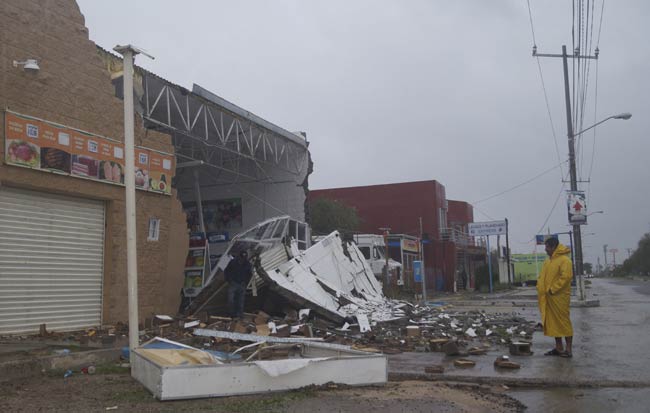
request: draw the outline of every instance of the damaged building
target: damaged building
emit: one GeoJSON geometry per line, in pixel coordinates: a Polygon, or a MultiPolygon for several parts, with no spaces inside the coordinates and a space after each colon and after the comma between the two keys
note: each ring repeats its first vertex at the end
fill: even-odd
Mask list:
{"type": "MultiPolygon", "coordinates": [[[[0,103],[3,120],[0,151],[0,334],[37,332],[44,323],[49,330],[74,330],[127,320],[127,307],[122,65],[119,57],[98,47],[91,41],[78,5],[72,0],[51,1],[13,0],[0,3],[0,103]]],[[[287,227],[306,250],[309,235],[305,220],[305,203],[311,164],[306,134],[290,132],[267,121],[197,85],[189,90],[136,66],[134,84],[136,101],[135,138],[138,266],[139,282],[139,313],[142,319],[156,313],[176,313],[183,299],[199,296],[234,235],[271,217],[287,216],[287,227]]]]}

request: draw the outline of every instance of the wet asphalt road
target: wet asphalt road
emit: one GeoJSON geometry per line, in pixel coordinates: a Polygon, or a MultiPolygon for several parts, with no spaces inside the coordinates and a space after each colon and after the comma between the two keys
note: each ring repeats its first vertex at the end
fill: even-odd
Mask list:
{"type": "MultiPolygon", "coordinates": [[[[582,308],[572,309],[572,319],[574,327],[575,340],[574,359],[562,366],[555,361],[539,371],[550,375],[567,374],[571,377],[590,377],[594,380],[607,379],[621,379],[642,382],[650,382],[650,358],[648,354],[650,347],[650,282],[612,279],[594,279],[590,291],[602,302],[599,308],[582,308]]],[[[523,402],[528,408],[528,412],[650,412],[650,387],[638,388],[560,389],[515,391],[508,393],[523,402]]],[[[535,337],[535,342],[539,343],[543,336],[535,337]]],[[[552,345],[551,338],[542,340],[552,345]]]]}
{"type": "MultiPolygon", "coordinates": [[[[557,380],[579,383],[585,385],[600,386],[604,381],[646,384],[641,388],[605,388],[587,389],[583,388],[512,391],[510,395],[519,399],[529,407],[528,411],[550,412],[554,411],[577,412],[650,411],[650,382],[650,282],[614,279],[593,279],[587,295],[600,300],[600,307],[590,308],[571,308],[571,315],[574,331],[573,359],[543,356],[544,352],[554,347],[554,340],[536,331],[533,340],[534,356],[510,357],[523,366],[520,370],[508,371],[496,371],[492,364],[496,356],[508,350],[494,351],[485,356],[472,357],[477,363],[476,367],[469,369],[457,369],[453,367],[453,360],[439,353],[405,353],[389,358],[389,371],[394,372],[423,372],[425,366],[431,364],[442,364],[447,366],[445,376],[450,378],[454,375],[517,379],[541,379],[548,385],[557,380]]],[[[530,320],[539,320],[539,313],[536,307],[517,308],[505,307],[485,307],[486,311],[510,312],[515,311],[530,320]]]]}

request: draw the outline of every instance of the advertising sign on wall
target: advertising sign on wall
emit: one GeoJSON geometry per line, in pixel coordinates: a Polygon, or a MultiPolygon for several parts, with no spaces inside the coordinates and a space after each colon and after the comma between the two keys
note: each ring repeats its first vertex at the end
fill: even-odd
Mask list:
{"type": "MultiPolygon", "coordinates": [[[[122,142],[65,126],[12,112],[5,111],[5,160],[7,164],[35,169],[120,185],[124,185],[124,146],[122,142]]],[[[171,178],[174,172],[174,155],[159,152],[144,148],[136,148],[135,155],[136,186],[138,189],[171,195],[171,178]]]]}
{"type": "MultiPolygon", "coordinates": [[[[229,230],[237,230],[242,228],[242,203],[241,198],[230,198],[232,199],[211,200],[202,202],[203,210],[204,226],[206,232],[223,232],[229,230]]],[[[184,208],[188,222],[188,227],[193,231],[198,231],[200,227],[199,218],[197,208],[195,203],[185,203],[184,208]]]]}

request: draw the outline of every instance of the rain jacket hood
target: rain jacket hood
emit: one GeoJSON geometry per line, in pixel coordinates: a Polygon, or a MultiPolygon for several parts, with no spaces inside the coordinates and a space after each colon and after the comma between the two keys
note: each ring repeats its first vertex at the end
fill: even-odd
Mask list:
{"type": "Polygon", "coordinates": [[[558,257],[562,255],[570,255],[571,251],[571,249],[560,243],[555,250],[552,255],[552,259],[558,257]]]}

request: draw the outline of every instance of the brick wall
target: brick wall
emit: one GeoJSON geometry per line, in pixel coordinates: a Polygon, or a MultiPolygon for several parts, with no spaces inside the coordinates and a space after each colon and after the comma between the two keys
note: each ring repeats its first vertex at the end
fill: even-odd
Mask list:
{"type": "MultiPolygon", "coordinates": [[[[74,0],[3,0],[0,4],[0,109],[8,109],[123,141],[123,102],[115,97],[108,70],[95,45],[89,38],[83,16],[74,0]],[[30,74],[12,66],[12,60],[22,60],[36,58],[41,69],[37,74],[30,74]]],[[[137,191],[139,298],[141,319],[155,312],[176,313],[180,299],[179,295],[183,280],[182,271],[188,243],[184,215],[176,196],[167,196],[137,191]],[[161,218],[160,240],[156,242],[147,242],[148,221],[150,217],[161,218]]],[[[124,202],[124,188],[101,183],[4,165],[4,127],[0,131],[0,185],[20,187],[45,192],[52,192],[103,200],[106,204],[106,222],[103,309],[103,322],[127,321],[126,245],[124,202]]],[[[141,120],[136,117],[136,143],[146,147],[172,153],[173,148],[169,135],[144,130],[141,120]]]]}

